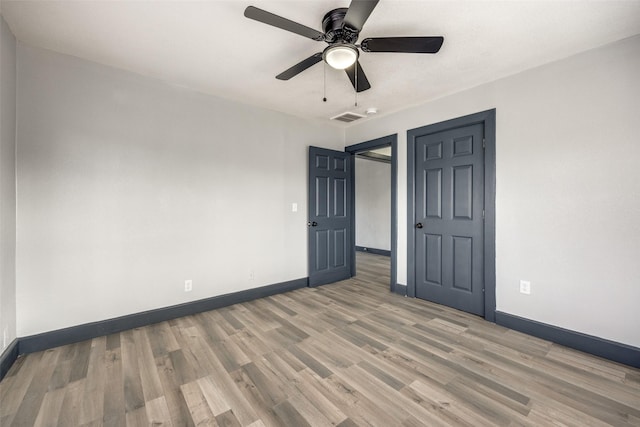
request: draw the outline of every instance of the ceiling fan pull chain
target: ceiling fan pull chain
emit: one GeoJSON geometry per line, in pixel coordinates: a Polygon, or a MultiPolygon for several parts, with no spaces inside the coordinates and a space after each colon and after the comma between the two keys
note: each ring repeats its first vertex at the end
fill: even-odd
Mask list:
{"type": "Polygon", "coordinates": [[[323,102],[327,102],[326,93],[326,62],[323,61],[323,91],[324,89],[323,96],[323,102]]]}
{"type": "Polygon", "coordinates": [[[355,88],[354,86],[355,92],[355,107],[359,106],[358,105],[358,61],[356,60],[355,64],[354,62],[355,80],[355,88]]]}

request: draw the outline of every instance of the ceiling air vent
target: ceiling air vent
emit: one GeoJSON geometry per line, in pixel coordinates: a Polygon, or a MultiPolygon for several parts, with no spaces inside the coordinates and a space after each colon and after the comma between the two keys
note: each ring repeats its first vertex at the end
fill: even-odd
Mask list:
{"type": "Polygon", "coordinates": [[[335,120],[347,123],[349,123],[360,119],[366,117],[366,116],[359,114],[351,112],[345,112],[333,117],[332,116],[330,120],[335,120]]]}

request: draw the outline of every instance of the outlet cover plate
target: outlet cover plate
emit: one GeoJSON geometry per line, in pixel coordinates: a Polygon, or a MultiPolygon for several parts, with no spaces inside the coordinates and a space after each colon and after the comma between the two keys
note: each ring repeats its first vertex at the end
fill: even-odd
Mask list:
{"type": "Polygon", "coordinates": [[[529,295],[531,292],[531,285],[530,281],[520,280],[520,293],[529,295]]]}

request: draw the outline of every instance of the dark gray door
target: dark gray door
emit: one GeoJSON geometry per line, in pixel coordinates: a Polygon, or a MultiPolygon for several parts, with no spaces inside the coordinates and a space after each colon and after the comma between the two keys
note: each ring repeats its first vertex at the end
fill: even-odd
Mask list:
{"type": "Polygon", "coordinates": [[[351,277],[351,256],[352,250],[350,217],[351,209],[351,193],[350,154],[316,147],[309,147],[309,200],[308,205],[309,285],[314,286],[330,283],[351,277]]]}
{"type": "Polygon", "coordinates": [[[415,139],[415,269],[416,296],[428,300],[479,315],[484,315],[483,246],[484,173],[483,124],[477,124],[436,133],[419,136],[415,139]]]}

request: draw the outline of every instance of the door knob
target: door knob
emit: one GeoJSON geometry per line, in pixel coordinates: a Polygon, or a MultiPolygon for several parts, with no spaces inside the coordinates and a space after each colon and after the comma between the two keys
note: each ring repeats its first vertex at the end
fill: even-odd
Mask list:
{"type": "Polygon", "coordinates": [[[422,229],[423,228],[423,224],[419,222],[420,223],[418,223],[414,226],[419,229],[422,229]]]}
{"type": "Polygon", "coordinates": [[[315,227],[318,225],[316,221],[310,221],[309,223],[308,221],[308,226],[315,227]]]}

